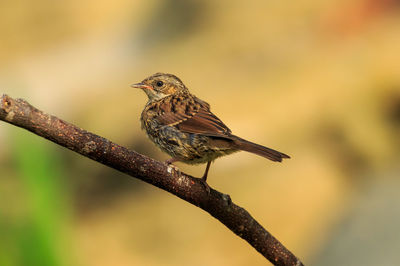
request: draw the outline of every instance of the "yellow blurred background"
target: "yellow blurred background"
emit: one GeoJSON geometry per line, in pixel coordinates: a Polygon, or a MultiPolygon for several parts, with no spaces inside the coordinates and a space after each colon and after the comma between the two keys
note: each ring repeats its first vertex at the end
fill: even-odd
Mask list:
{"type": "MultiPolygon", "coordinates": [[[[238,153],[216,160],[211,169],[208,182],[212,187],[231,195],[233,201],[245,208],[267,229],[307,265],[396,265],[400,259],[400,193],[400,51],[400,2],[395,0],[309,1],[214,1],[208,0],[94,1],[90,0],[78,1],[0,1],[0,93],[27,100],[36,107],[113,141],[159,160],[168,159],[146,137],[140,129],[139,116],[147,99],[144,93],[128,86],[156,72],[166,72],[178,75],[195,95],[211,104],[213,110],[237,135],[291,155],[292,159],[277,165],[248,153],[238,153]]],[[[0,265],[265,265],[266,260],[247,244],[203,211],[167,193],[91,161],[23,130],[0,122],[0,265]]],[[[182,170],[199,177],[206,166],[188,166],[177,163],[182,170]]]]}

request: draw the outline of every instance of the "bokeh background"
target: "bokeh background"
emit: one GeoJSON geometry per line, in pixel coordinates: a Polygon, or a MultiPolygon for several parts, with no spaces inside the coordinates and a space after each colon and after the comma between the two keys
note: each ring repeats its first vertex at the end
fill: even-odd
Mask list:
{"type": "MultiPolygon", "coordinates": [[[[396,265],[400,260],[400,165],[400,4],[399,0],[277,1],[213,1],[209,0],[85,1],[16,0],[0,2],[0,92],[26,99],[36,107],[137,151],[160,160],[166,159],[140,130],[139,116],[147,99],[144,93],[128,86],[158,71],[177,74],[197,96],[209,102],[214,112],[238,135],[289,154],[293,158],[279,165],[243,152],[217,160],[210,171],[209,185],[229,195],[235,202],[244,207],[263,225],[308,265],[396,265]]],[[[0,265],[97,265],[265,265],[265,259],[243,241],[206,213],[167,193],[82,157],[23,130],[0,122],[0,265]]],[[[205,166],[187,166],[177,163],[183,171],[200,176],[205,166]]]]}

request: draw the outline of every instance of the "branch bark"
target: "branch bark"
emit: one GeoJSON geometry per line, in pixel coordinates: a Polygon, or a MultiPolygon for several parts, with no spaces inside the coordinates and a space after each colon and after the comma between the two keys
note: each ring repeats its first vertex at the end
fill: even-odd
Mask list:
{"type": "Polygon", "coordinates": [[[297,258],[266,230],[244,209],[232,202],[230,196],[212,189],[208,192],[204,185],[198,179],[184,173],[179,172],[163,163],[155,160],[116,144],[106,139],[86,131],[56,117],[45,113],[37,109],[22,99],[14,99],[4,94],[0,99],[0,119],[13,125],[23,128],[60,145],[103,164],[169,192],[182,199],[206,211],[226,226],[233,232],[245,240],[274,265],[303,265],[301,261],[297,258]]]}

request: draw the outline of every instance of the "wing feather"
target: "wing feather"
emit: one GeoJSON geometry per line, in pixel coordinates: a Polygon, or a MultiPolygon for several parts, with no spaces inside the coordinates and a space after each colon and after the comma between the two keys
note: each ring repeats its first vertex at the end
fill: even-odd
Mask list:
{"type": "Polygon", "coordinates": [[[209,104],[193,96],[191,97],[177,98],[173,98],[168,102],[164,101],[163,106],[159,109],[163,111],[156,118],[158,122],[165,125],[174,126],[183,132],[190,133],[202,134],[210,136],[225,137],[229,138],[231,131],[221,120],[210,111],[209,104]]]}
{"type": "Polygon", "coordinates": [[[182,131],[190,133],[194,133],[207,135],[228,136],[231,132],[231,130],[216,116],[207,108],[204,106],[202,106],[197,113],[190,118],[178,124],[177,127],[182,131]]]}

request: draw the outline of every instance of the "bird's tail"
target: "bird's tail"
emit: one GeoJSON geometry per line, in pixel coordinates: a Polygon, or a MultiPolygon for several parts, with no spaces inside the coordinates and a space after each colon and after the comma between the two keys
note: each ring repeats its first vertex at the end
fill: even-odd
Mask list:
{"type": "Polygon", "coordinates": [[[232,140],[238,149],[256,154],[257,155],[261,156],[273,161],[281,162],[283,158],[284,159],[289,158],[291,157],[287,155],[278,151],[274,150],[252,142],[248,141],[236,136],[233,136],[232,140]]]}

